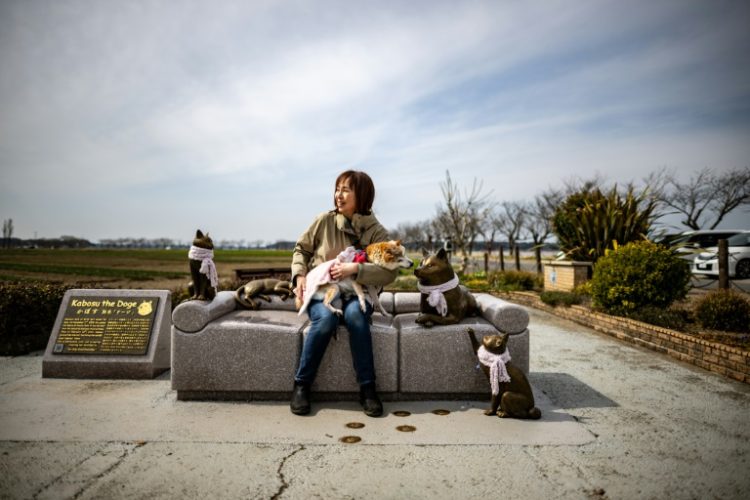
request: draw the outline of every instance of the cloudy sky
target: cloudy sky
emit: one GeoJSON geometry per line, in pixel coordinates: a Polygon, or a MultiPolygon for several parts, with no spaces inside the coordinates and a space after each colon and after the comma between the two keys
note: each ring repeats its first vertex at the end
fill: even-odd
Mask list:
{"type": "MultiPolygon", "coordinates": [[[[750,166],[750,3],[743,1],[392,1],[143,1],[1,0],[0,5],[0,219],[13,218],[16,237],[73,235],[94,240],[129,236],[189,240],[199,226],[218,239],[275,240],[296,238],[318,213],[329,208],[335,175],[348,168],[368,171],[377,185],[375,212],[386,227],[431,218],[441,197],[439,185],[448,170],[460,186],[479,178],[495,200],[523,200],[573,177],[600,175],[613,182],[635,181],[664,166],[687,178],[703,166],[719,170],[750,166]]],[[[750,215],[737,213],[730,225],[750,228],[750,215]]]]}

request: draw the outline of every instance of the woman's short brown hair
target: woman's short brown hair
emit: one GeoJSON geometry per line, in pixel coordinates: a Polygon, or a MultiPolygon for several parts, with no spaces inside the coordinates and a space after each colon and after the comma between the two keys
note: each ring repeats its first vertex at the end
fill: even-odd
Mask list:
{"type": "MultiPolygon", "coordinates": [[[[370,215],[375,195],[375,190],[373,182],[369,175],[364,172],[351,170],[347,170],[339,175],[336,180],[335,188],[339,186],[342,182],[347,181],[355,196],[356,205],[355,212],[364,215],[370,215]]],[[[335,193],[334,195],[334,208],[336,205],[335,193]]]]}

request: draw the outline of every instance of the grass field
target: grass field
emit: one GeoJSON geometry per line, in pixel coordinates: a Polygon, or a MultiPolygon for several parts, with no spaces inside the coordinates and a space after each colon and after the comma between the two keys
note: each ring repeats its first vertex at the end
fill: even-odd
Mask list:
{"type": "MultiPolygon", "coordinates": [[[[5,281],[21,282],[38,281],[51,283],[74,284],[83,288],[121,288],[173,290],[186,287],[190,279],[187,249],[20,249],[0,250],[0,282],[5,281]]],[[[291,266],[292,251],[262,250],[215,250],[214,260],[224,289],[236,288],[235,269],[279,267],[291,266]]],[[[416,290],[416,281],[411,270],[403,270],[398,280],[386,288],[391,289],[416,290]]],[[[480,270],[482,259],[481,253],[471,257],[475,264],[473,271],[480,270]]],[[[522,261],[524,267],[530,270],[534,262],[526,255],[522,261]]],[[[409,255],[417,264],[421,258],[421,253],[416,252],[409,255]]],[[[509,270],[513,264],[506,258],[509,270]]],[[[497,262],[493,262],[492,268],[497,269],[497,262]]]]}
{"type": "MultiPolygon", "coordinates": [[[[185,286],[190,279],[187,249],[159,250],[145,249],[13,249],[0,251],[0,281],[38,281],[69,284],[74,283],[84,286],[149,289],[172,289],[185,286]]],[[[256,250],[216,250],[214,258],[221,281],[233,281],[236,268],[261,268],[290,266],[292,251],[256,250]]]]}

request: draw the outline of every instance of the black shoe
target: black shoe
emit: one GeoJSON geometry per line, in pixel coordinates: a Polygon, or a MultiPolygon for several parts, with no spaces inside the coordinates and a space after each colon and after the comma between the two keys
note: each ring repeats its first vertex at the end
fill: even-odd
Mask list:
{"type": "Polygon", "coordinates": [[[362,406],[366,415],[370,417],[378,417],[382,415],[383,411],[383,406],[376,392],[374,382],[360,387],[360,403],[362,406]]]}
{"type": "Polygon", "coordinates": [[[295,382],[291,399],[290,408],[292,413],[298,415],[305,415],[309,414],[311,409],[310,402],[310,386],[307,384],[295,382]]]}

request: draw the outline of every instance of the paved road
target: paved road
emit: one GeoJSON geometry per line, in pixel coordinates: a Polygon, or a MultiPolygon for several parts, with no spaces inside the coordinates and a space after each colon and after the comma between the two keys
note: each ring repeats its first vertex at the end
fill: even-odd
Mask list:
{"type": "Polygon", "coordinates": [[[0,358],[0,498],[445,498],[746,498],[750,485],[750,387],[615,340],[543,312],[531,310],[531,381],[544,415],[540,422],[511,421],[482,416],[482,402],[386,403],[387,417],[368,420],[353,403],[319,403],[310,417],[293,417],[285,404],[178,402],[166,377],[151,381],[41,380],[40,356],[0,358]],[[363,440],[356,444],[342,444],[338,438],[354,434],[363,440]],[[397,432],[397,425],[415,426],[414,433],[397,432]],[[450,415],[435,416],[431,409],[450,408],[450,415]],[[356,420],[366,427],[352,430],[345,424],[356,420]],[[396,417],[394,410],[410,410],[410,417],[396,417]]]}

